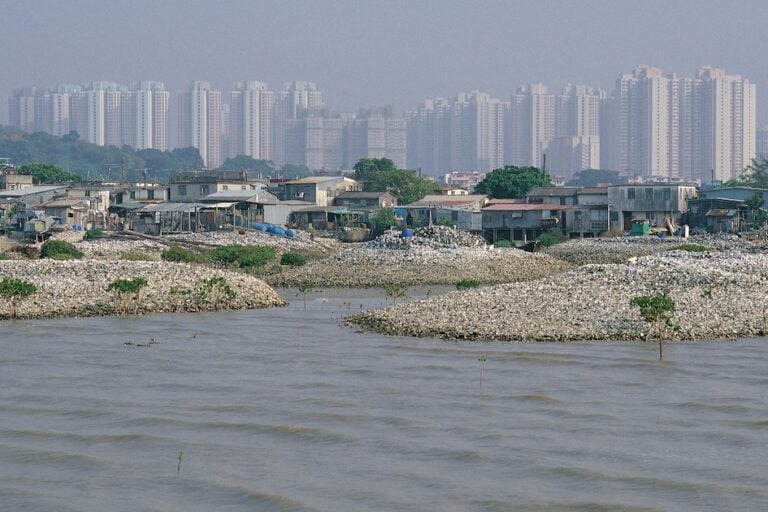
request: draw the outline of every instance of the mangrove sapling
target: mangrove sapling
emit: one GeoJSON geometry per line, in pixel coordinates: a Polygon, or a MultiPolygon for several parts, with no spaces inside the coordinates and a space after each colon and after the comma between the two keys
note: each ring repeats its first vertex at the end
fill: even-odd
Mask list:
{"type": "Polygon", "coordinates": [[[131,298],[135,298],[136,306],[135,310],[137,313],[140,303],[140,291],[148,284],[146,278],[135,278],[130,280],[124,279],[119,279],[112,282],[107,289],[109,291],[115,291],[121,299],[122,305],[122,311],[127,314],[128,310],[128,306],[131,298]]]}
{"type": "Polygon", "coordinates": [[[406,284],[399,282],[392,282],[384,285],[384,290],[386,295],[387,295],[392,299],[393,305],[397,305],[397,299],[406,296],[408,288],[406,284]]]}
{"type": "Polygon", "coordinates": [[[11,309],[11,319],[15,319],[17,316],[17,307],[19,302],[36,293],[37,289],[34,284],[23,280],[11,278],[5,278],[0,283],[0,296],[2,296],[9,301],[11,309]]]}
{"type": "Polygon", "coordinates": [[[303,297],[304,308],[306,311],[306,295],[312,291],[316,286],[314,282],[309,281],[305,281],[300,283],[298,287],[299,292],[301,293],[303,297]]]}
{"type": "Polygon", "coordinates": [[[231,289],[226,279],[220,276],[216,276],[203,280],[200,285],[202,299],[214,305],[214,309],[220,309],[221,304],[223,299],[233,300],[236,296],[236,292],[231,289]]]}
{"type": "Polygon", "coordinates": [[[663,356],[663,340],[667,328],[672,326],[671,321],[672,315],[675,311],[676,307],[674,300],[665,293],[659,293],[649,296],[642,296],[634,297],[629,304],[640,307],[640,313],[644,320],[657,330],[659,341],[659,359],[661,360],[663,356]]]}

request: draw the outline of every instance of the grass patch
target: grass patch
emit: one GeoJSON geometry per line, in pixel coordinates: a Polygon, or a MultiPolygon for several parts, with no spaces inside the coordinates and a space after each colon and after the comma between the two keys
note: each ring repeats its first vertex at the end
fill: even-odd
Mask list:
{"type": "Polygon", "coordinates": [[[290,251],[285,253],[281,257],[280,264],[290,266],[301,266],[305,265],[307,261],[305,256],[296,252],[290,251]]]}
{"type": "Polygon", "coordinates": [[[511,241],[507,240],[497,240],[494,245],[495,247],[500,248],[510,248],[513,246],[512,245],[511,241]]]}
{"type": "Polygon", "coordinates": [[[174,262],[197,263],[206,261],[205,256],[185,248],[173,247],[162,251],[161,255],[161,259],[165,261],[174,262]]]}
{"type": "Polygon", "coordinates": [[[147,253],[139,251],[123,251],[120,255],[120,259],[126,261],[152,261],[153,259],[151,255],[147,253]]]}
{"type": "Polygon", "coordinates": [[[689,243],[690,244],[682,244],[674,246],[669,250],[680,250],[690,252],[699,253],[706,252],[710,249],[702,245],[689,243]]]}
{"type": "Polygon", "coordinates": [[[464,279],[456,283],[457,290],[465,290],[478,287],[480,286],[480,282],[478,280],[470,279],[464,279]]]}
{"type": "Polygon", "coordinates": [[[227,245],[218,247],[206,254],[211,261],[225,265],[236,265],[244,269],[250,269],[261,268],[267,263],[275,259],[276,255],[274,248],[262,246],[227,245]]]}

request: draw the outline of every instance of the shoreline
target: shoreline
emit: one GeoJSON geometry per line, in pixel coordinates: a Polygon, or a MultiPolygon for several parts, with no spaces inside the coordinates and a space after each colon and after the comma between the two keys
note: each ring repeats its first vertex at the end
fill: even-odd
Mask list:
{"type": "MultiPolygon", "coordinates": [[[[23,279],[37,285],[37,293],[18,303],[17,319],[28,319],[152,314],[157,313],[214,311],[236,309],[252,309],[282,306],[287,304],[275,291],[260,279],[238,272],[180,263],[144,261],[66,260],[39,259],[35,260],[0,260],[0,278],[23,279]],[[107,289],[114,280],[144,278],[148,283],[140,292],[139,297],[121,295],[107,289]],[[218,281],[209,281],[215,278],[222,278],[233,294],[228,292],[218,281]]],[[[0,300],[0,319],[11,319],[10,303],[6,300],[0,300]]]]}
{"type": "Polygon", "coordinates": [[[581,266],[568,272],[534,281],[494,286],[452,293],[443,296],[347,316],[345,322],[380,334],[462,340],[510,342],[557,341],[658,341],[659,328],[644,321],[636,307],[629,303],[633,297],[666,293],[673,299],[677,308],[662,336],[665,340],[686,341],[765,336],[768,332],[768,296],[764,291],[768,283],[768,254],[751,254],[735,251],[695,253],[672,251],[666,254],[639,257],[633,274],[628,273],[626,264],[593,264],[581,266]]]}

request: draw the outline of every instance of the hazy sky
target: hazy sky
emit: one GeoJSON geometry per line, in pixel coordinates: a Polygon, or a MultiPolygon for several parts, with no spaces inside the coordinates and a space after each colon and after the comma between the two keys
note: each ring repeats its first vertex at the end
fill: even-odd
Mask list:
{"type": "MultiPolygon", "coordinates": [[[[398,110],[409,109],[425,98],[453,95],[460,91],[479,89],[506,99],[519,84],[541,81],[556,90],[567,82],[611,88],[616,77],[642,63],[690,77],[700,65],[710,64],[744,76],[757,83],[759,99],[768,86],[766,21],[768,10],[765,0],[741,1],[664,0],[548,1],[417,0],[363,1],[254,1],[134,0],[127,2],[99,0],[4,0],[0,2],[0,97],[0,122],[7,122],[7,98],[15,86],[107,80],[122,83],[143,79],[163,81],[172,93],[193,79],[206,80],[226,92],[239,80],[263,80],[277,91],[288,80],[311,80],[324,92],[326,104],[338,110],[394,104],[398,110]]],[[[768,123],[768,110],[762,101],[758,123],[768,123]]]]}

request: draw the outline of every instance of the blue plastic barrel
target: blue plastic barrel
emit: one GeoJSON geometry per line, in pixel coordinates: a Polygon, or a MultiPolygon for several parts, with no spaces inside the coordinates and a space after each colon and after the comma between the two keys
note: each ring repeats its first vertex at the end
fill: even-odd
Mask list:
{"type": "Polygon", "coordinates": [[[293,238],[295,235],[294,231],[290,229],[286,229],[285,232],[285,236],[289,238],[293,238]]]}
{"type": "Polygon", "coordinates": [[[255,230],[264,232],[267,231],[267,225],[262,223],[253,223],[253,229],[255,230]]]}
{"type": "Polygon", "coordinates": [[[402,231],[401,236],[403,238],[409,238],[414,236],[414,232],[413,229],[409,228],[407,228],[402,231]]]}
{"type": "Polygon", "coordinates": [[[286,233],[285,229],[282,228],[277,226],[273,226],[272,233],[279,236],[284,236],[287,234],[286,233]]]}

